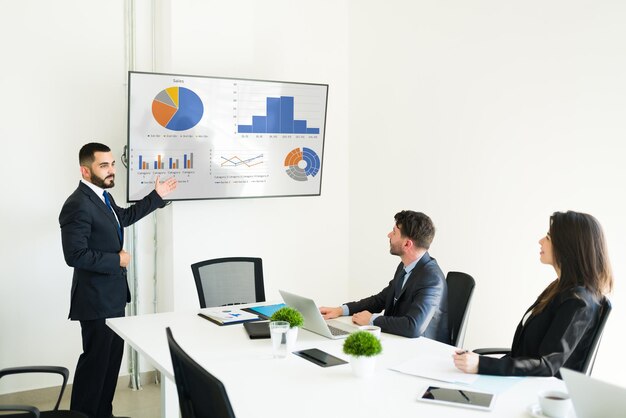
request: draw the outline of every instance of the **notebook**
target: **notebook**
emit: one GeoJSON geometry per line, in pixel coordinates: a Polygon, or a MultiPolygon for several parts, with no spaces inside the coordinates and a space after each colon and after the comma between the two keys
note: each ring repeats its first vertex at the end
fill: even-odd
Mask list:
{"type": "Polygon", "coordinates": [[[584,374],[561,367],[560,372],[568,390],[577,418],[593,418],[597,417],[608,418],[617,418],[625,416],[626,406],[626,388],[607,383],[590,377],[584,374]]]}
{"type": "Polygon", "coordinates": [[[304,321],[303,328],[328,338],[333,339],[337,339],[346,338],[350,333],[360,330],[357,326],[338,321],[331,320],[325,321],[317,306],[313,300],[281,290],[279,290],[280,294],[287,305],[296,309],[303,315],[304,321]]]}

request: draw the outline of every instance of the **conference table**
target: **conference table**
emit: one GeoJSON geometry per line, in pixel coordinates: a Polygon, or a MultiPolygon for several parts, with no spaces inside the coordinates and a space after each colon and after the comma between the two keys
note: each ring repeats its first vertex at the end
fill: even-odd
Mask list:
{"type": "MultiPolygon", "coordinates": [[[[178,398],[165,329],[170,326],[174,337],[181,347],[203,367],[222,381],[225,387],[237,418],[276,417],[384,417],[388,416],[457,417],[529,417],[529,407],[537,402],[537,393],[543,390],[566,390],[563,382],[555,378],[516,378],[481,376],[471,384],[447,383],[389,369],[419,356],[425,341],[381,333],[383,352],[378,356],[374,376],[367,378],[354,377],[349,363],[325,368],[290,353],[285,359],[273,358],[270,339],[251,340],[241,324],[219,326],[197,315],[197,311],[148,314],[137,316],[107,319],[107,324],[132,347],[146,358],[163,376],[161,383],[161,416],[169,418],[179,417],[178,398]],[[493,410],[488,412],[459,407],[428,403],[418,400],[420,394],[430,385],[497,393],[493,410]]],[[[295,350],[317,348],[346,360],[350,358],[341,352],[343,340],[332,340],[300,328],[295,350]]]]}

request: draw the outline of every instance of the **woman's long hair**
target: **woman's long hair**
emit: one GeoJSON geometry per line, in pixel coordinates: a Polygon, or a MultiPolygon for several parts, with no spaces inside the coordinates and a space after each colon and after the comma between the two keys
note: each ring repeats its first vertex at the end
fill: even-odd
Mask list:
{"type": "Polygon", "coordinates": [[[540,313],[553,299],[556,295],[563,291],[580,285],[592,292],[598,300],[612,290],[613,284],[612,270],[608,256],[606,242],[603,231],[599,223],[593,216],[583,213],[569,211],[567,212],[556,212],[551,216],[549,232],[554,260],[560,271],[560,277],[549,285],[538,298],[538,303],[533,310],[533,315],[540,313]]]}

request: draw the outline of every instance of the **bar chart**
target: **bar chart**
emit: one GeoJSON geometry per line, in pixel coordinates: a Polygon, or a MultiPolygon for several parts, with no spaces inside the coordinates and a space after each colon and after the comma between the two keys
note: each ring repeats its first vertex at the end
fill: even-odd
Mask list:
{"type": "Polygon", "coordinates": [[[245,125],[241,124],[238,125],[238,133],[257,133],[280,134],[305,134],[316,135],[320,133],[320,127],[309,127],[306,119],[295,119],[295,98],[292,96],[282,96],[278,97],[266,97],[266,115],[252,115],[252,124],[245,125]]]}
{"type": "Polygon", "coordinates": [[[167,169],[171,170],[186,169],[194,169],[194,155],[193,151],[188,153],[184,153],[176,156],[169,156],[161,154],[157,154],[153,159],[146,160],[142,154],[138,154],[137,170],[163,170],[167,169]]]}

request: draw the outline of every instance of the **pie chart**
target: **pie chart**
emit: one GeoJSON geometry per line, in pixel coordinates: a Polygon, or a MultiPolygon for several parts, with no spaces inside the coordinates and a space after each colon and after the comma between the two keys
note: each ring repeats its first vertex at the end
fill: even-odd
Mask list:
{"type": "Polygon", "coordinates": [[[167,129],[175,131],[184,131],[192,128],[198,124],[203,116],[204,108],[203,104],[199,96],[191,90],[183,87],[174,86],[165,89],[157,94],[152,103],[152,113],[154,118],[159,124],[167,129]]]}
{"type": "Polygon", "coordinates": [[[302,149],[296,148],[289,152],[286,157],[284,163],[286,167],[286,172],[293,180],[300,181],[307,181],[309,176],[314,177],[318,172],[321,166],[319,156],[311,149],[303,146],[302,149]]]}

